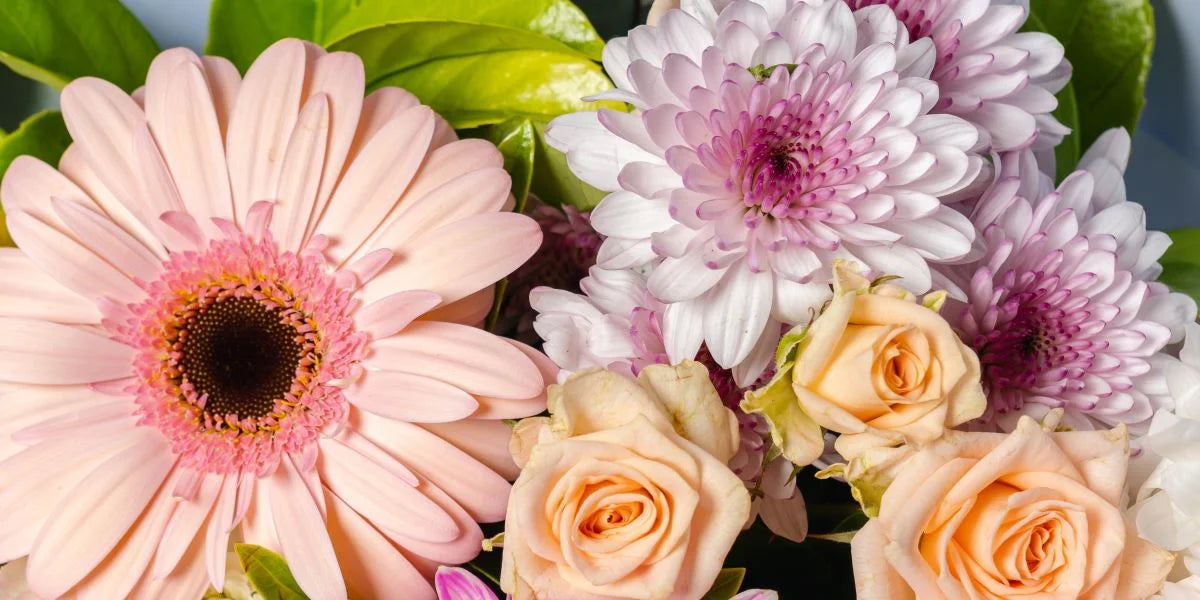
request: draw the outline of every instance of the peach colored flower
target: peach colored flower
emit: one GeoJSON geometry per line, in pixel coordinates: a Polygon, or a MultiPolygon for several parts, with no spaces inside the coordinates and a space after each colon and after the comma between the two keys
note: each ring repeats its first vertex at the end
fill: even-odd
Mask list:
{"type": "Polygon", "coordinates": [[[1023,417],[1012,434],[948,432],[943,438],[913,454],[883,496],[879,517],[870,521],[852,540],[852,555],[859,600],[955,600],[960,599],[1001,600],[1027,598],[1066,600],[1144,600],[1160,588],[1172,561],[1171,554],[1139,540],[1118,509],[1128,466],[1128,435],[1123,425],[1114,430],[1049,433],[1029,417],[1023,417]]]}
{"type": "Polygon", "coordinates": [[[570,598],[574,600],[647,599],[687,599],[700,597],[711,587],[732,544],[750,513],[750,497],[739,477],[724,464],[736,447],[737,431],[732,412],[722,405],[703,367],[694,362],[676,366],[656,365],[645,368],[638,380],[606,371],[594,370],[578,374],[549,390],[552,417],[522,421],[514,432],[514,458],[525,465],[508,503],[501,586],[518,600],[534,598],[570,598]]]}
{"type": "Polygon", "coordinates": [[[433,599],[431,564],[467,562],[480,552],[481,523],[502,519],[515,467],[504,447],[511,430],[502,420],[538,413],[556,370],[533,350],[477,328],[491,308],[495,284],[531,256],[541,241],[535,221],[504,210],[512,185],[497,147],[478,139],[460,140],[446,122],[406,90],[384,86],[365,96],[362,59],[290,38],[271,45],[242,77],[229,61],[177,49],[162,52],[150,65],[145,86],[131,96],[102,79],[81,78],[64,87],[60,106],[73,141],[56,168],[28,155],[13,160],[0,185],[9,231],[20,248],[1,248],[0,357],[0,564],[28,556],[24,569],[31,592],[46,598],[196,598],[225,584],[229,539],[260,545],[284,555],[305,595],[315,600],[388,597],[401,588],[406,599],[433,599]]]}
{"type": "Polygon", "coordinates": [[[823,450],[819,427],[843,434],[837,441],[837,450],[849,460],[866,448],[907,443],[927,444],[941,436],[944,430],[979,416],[987,403],[981,387],[978,360],[937,312],[944,298],[944,293],[929,294],[920,302],[908,291],[887,283],[875,285],[862,276],[851,262],[835,261],[835,296],[819,317],[784,337],[779,354],[782,359],[776,380],[765,388],[749,394],[743,404],[745,411],[764,413],[785,456],[797,464],[809,464],[823,450]]]}

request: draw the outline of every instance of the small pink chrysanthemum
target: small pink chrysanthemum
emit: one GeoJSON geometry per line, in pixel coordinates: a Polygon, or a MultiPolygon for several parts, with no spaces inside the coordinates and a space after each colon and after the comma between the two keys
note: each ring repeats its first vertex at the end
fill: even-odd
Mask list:
{"type": "Polygon", "coordinates": [[[953,275],[967,298],[966,304],[951,300],[944,311],[979,356],[989,405],[981,426],[1009,429],[1022,413],[1040,417],[1053,408],[1065,408],[1064,424],[1077,428],[1111,427],[1121,422],[1142,429],[1155,409],[1169,403],[1163,368],[1168,359],[1161,351],[1170,341],[1181,338],[1184,324],[1196,319],[1196,302],[1155,281],[1162,268],[1156,263],[1171,241],[1165,234],[1146,230],[1143,207],[1126,199],[1122,177],[1129,151],[1129,137],[1123,130],[1112,130],[1101,137],[1080,162],[1080,168],[1056,188],[1039,170],[1031,151],[1002,155],[998,179],[973,208],[973,218],[981,229],[986,253],[978,263],[953,269],[953,275]]]}
{"type": "Polygon", "coordinates": [[[549,125],[547,141],[567,153],[568,164],[581,179],[610,193],[592,213],[592,225],[605,237],[597,263],[605,269],[649,267],[648,290],[671,307],[664,316],[667,352],[673,362],[693,355],[703,341],[720,367],[735,368],[758,352],[763,339],[782,325],[796,324],[828,297],[829,266],[835,258],[853,259],[878,271],[898,274],[918,293],[932,287],[928,262],[953,261],[968,254],[975,232],[968,220],[941,201],[975,181],[983,160],[972,151],[979,136],[973,126],[953,115],[928,115],[938,100],[937,86],[928,79],[933,45],[925,40],[900,48],[866,23],[858,23],[841,0],[760,2],[739,0],[717,11],[704,1],[667,12],[655,27],[640,27],[606,45],[604,64],[618,88],[601,96],[633,105],[633,113],[605,110],[561,116],[549,125]],[[920,76],[901,77],[916,64],[928,65],[920,76]]]}
{"type": "Polygon", "coordinates": [[[515,338],[528,343],[537,344],[537,336],[532,331],[532,317],[528,299],[532,288],[543,286],[577,292],[580,282],[594,265],[602,239],[590,225],[589,213],[582,212],[571,206],[553,207],[539,202],[529,213],[540,225],[543,235],[542,244],[532,258],[508,278],[508,300],[503,313],[503,331],[515,331],[515,338]]]}
{"type": "MultiPolygon", "coordinates": [[[[531,307],[538,313],[533,327],[544,339],[544,349],[550,359],[560,367],[559,378],[564,379],[576,371],[601,368],[635,377],[647,365],[670,364],[666,353],[662,322],[667,307],[648,292],[644,277],[633,271],[609,271],[594,267],[580,283],[583,294],[544,287],[535,288],[530,296],[531,307]]],[[[766,369],[774,355],[774,349],[782,330],[770,336],[774,342],[733,370],[720,368],[703,345],[694,356],[684,357],[705,364],[715,388],[722,399],[738,418],[741,446],[728,465],[750,488],[762,491],[766,501],[782,504],[800,502],[787,460],[777,459],[778,464],[764,464],[769,444],[769,430],[762,416],[744,413],[739,405],[746,391],[766,383],[774,373],[766,369]],[[780,478],[781,469],[787,472],[780,478]]],[[[793,531],[779,531],[799,542],[804,536],[793,531]]]]}
{"type": "Polygon", "coordinates": [[[544,408],[543,388],[554,367],[533,351],[475,328],[490,308],[493,284],[529,258],[541,240],[534,220],[502,211],[511,185],[496,147],[480,140],[459,140],[444,121],[402,89],[384,88],[363,99],[364,70],[358,57],[287,39],[270,47],[241,78],[229,62],[180,50],[165,51],[151,65],[145,88],[130,96],[100,79],[76,80],[62,92],[62,111],[74,141],[57,170],[31,157],[16,159],[0,187],[10,232],[21,249],[0,250],[0,265],[8,282],[0,297],[0,563],[26,556],[29,588],[42,597],[123,598],[198,597],[209,584],[222,588],[229,538],[274,549],[286,558],[305,593],[314,599],[386,597],[403,588],[406,598],[434,598],[431,580],[436,563],[464,563],[480,550],[478,522],[502,520],[514,467],[507,455],[508,428],[501,419],[528,416],[544,408]]]}
{"type": "MultiPolygon", "coordinates": [[[[1040,149],[1054,148],[1069,131],[1051,114],[1057,107],[1056,94],[1065,86],[1071,75],[1071,65],[1064,59],[1065,51],[1061,43],[1051,35],[1039,32],[1018,32],[1028,17],[1028,2],[989,0],[845,0],[855,11],[856,21],[875,23],[877,28],[893,27],[902,43],[927,38],[935,45],[931,78],[939,87],[939,99],[932,112],[958,115],[976,125],[980,129],[983,144],[993,151],[1010,151],[1033,145],[1040,149]]],[[[928,65],[921,65],[919,73],[901,73],[922,76],[928,65]]]]}

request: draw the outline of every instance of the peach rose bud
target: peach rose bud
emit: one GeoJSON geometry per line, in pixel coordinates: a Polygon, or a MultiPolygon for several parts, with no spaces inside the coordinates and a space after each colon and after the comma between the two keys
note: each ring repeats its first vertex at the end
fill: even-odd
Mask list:
{"type": "Polygon", "coordinates": [[[937,312],[946,297],[941,293],[930,294],[919,301],[914,295],[886,281],[874,284],[862,276],[854,264],[839,260],[834,263],[834,298],[811,324],[798,328],[786,336],[777,355],[778,376],[765,388],[748,395],[742,406],[746,411],[763,413],[771,425],[773,437],[788,458],[797,464],[809,464],[823,449],[819,428],[841,433],[836,449],[847,459],[853,458],[858,448],[928,443],[939,438],[944,430],[980,416],[986,407],[978,359],[937,312]]]}

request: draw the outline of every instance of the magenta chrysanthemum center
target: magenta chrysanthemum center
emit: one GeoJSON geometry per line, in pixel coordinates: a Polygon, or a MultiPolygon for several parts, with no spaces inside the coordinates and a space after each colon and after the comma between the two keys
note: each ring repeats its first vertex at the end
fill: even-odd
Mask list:
{"type": "Polygon", "coordinates": [[[160,428],[185,466],[208,472],[264,471],[274,467],[282,452],[295,452],[314,442],[322,429],[346,418],[346,402],[339,388],[330,384],[349,378],[365,342],[365,335],[356,332],[351,315],[353,293],[337,283],[319,256],[278,251],[272,240],[235,239],[214,241],[202,252],[172,254],[164,264],[161,279],[146,285],[149,299],[132,307],[133,317],[121,333],[138,352],[135,359],[136,384],[134,390],[142,423],[160,428]]]}
{"type": "Polygon", "coordinates": [[[1001,388],[1030,388],[1036,385],[1039,376],[1068,358],[1055,351],[1060,348],[1069,346],[1071,329],[1052,317],[1062,312],[1036,301],[1031,293],[1023,293],[1013,300],[1017,306],[1015,318],[1004,326],[986,333],[978,343],[981,364],[989,385],[1001,388]]]}
{"type": "Polygon", "coordinates": [[[778,102],[767,114],[755,116],[742,112],[735,129],[727,135],[715,136],[712,141],[699,149],[700,157],[714,156],[730,166],[726,186],[729,192],[740,195],[745,206],[754,210],[746,218],[748,225],[765,216],[794,220],[813,219],[823,221],[830,218],[832,211],[820,205],[837,195],[835,186],[851,181],[858,175],[858,165],[849,164],[855,149],[845,136],[851,124],[839,120],[840,112],[826,101],[815,102],[798,93],[791,98],[778,102]]]}

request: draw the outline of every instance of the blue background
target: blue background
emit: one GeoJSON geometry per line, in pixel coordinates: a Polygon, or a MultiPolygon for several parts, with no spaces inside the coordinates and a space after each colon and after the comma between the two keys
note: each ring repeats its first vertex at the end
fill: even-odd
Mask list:
{"type": "MultiPolygon", "coordinates": [[[[1141,124],[1134,137],[1133,154],[1127,176],[1129,198],[1147,206],[1151,228],[1167,230],[1183,227],[1200,227],[1200,0],[1151,0],[1155,9],[1158,37],[1147,94],[1148,100],[1141,124]]],[[[162,47],[186,46],[201,51],[206,37],[209,0],[122,0],[146,25],[162,47]]],[[[0,89],[6,90],[0,99],[0,127],[10,131],[25,116],[40,108],[57,104],[53,91],[38,84],[29,83],[6,72],[0,74],[0,89]]],[[[591,14],[600,32],[608,37],[623,32],[639,12],[633,0],[577,0],[580,5],[591,14]]]]}

